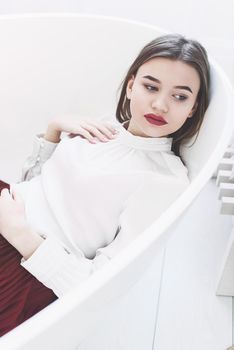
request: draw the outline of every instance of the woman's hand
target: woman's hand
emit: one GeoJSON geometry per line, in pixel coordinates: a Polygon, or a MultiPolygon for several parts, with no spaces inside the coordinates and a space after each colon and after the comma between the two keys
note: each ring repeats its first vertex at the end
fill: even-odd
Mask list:
{"type": "Polygon", "coordinates": [[[0,233],[11,243],[14,236],[16,234],[22,230],[27,226],[25,215],[25,211],[24,204],[21,198],[17,192],[13,191],[12,196],[7,188],[1,191],[0,202],[0,233]]]}
{"type": "Polygon", "coordinates": [[[32,254],[39,246],[44,240],[35,232],[31,228],[28,224],[26,220],[24,203],[21,197],[17,191],[13,190],[11,195],[8,189],[2,189],[0,197],[0,232],[10,244],[16,248],[24,257],[26,259],[32,255],[32,254]]]}
{"type": "Polygon", "coordinates": [[[68,133],[70,137],[75,137],[73,136],[79,135],[86,139],[92,143],[97,143],[99,139],[99,141],[107,142],[107,141],[116,137],[117,130],[112,126],[110,122],[106,121],[90,120],[78,120],[77,116],[73,115],[68,115],[70,116],[65,116],[57,118],[51,122],[48,126],[48,128],[44,138],[49,141],[58,143],[60,140],[61,133],[64,132],[68,133]]]}

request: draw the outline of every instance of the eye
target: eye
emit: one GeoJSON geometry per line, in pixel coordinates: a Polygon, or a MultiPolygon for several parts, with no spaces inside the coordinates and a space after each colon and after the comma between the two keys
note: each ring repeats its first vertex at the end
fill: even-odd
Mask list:
{"type": "Polygon", "coordinates": [[[187,96],[182,95],[178,94],[174,94],[176,95],[172,95],[174,96],[176,100],[181,101],[188,99],[187,98],[187,96]]]}
{"type": "Polygon", "coordinates": [[[150,85],[146,84],[148,85],[144,85],[147,90],[150,91],[158,91],[158,88],[155,86],[150,85]]]}

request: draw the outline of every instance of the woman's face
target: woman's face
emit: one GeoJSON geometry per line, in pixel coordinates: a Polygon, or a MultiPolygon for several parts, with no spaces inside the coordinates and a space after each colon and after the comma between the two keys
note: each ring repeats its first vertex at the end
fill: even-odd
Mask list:
{"type": "Polygon", "coordinates": [[[176,131],[183,125],[187,118],[192,118],[196,107],[196,100],[200,85],[200,79],[196,69],[181,61],[158,57],[150,60],[143,64],[138,70],[136,76],[131,78],[128,83],[126,93],[130,103],[131,118],[128,127],[128,131],[137,136],[150,137],[161,137],[166,136],[176,131]]]}

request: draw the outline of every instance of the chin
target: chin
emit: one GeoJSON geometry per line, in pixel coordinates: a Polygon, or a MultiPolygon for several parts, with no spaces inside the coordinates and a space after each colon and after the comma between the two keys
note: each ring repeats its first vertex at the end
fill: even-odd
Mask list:
{"type": "Polygon", "coordinates": [[[160,137],[164,137],[168,135],[168,133],[160,131],[161,130],[152,130],[154,131],[150,130],[152,131],[149,130],[149,132],[145,134],[149,135],[146,137],[153,137],[151,138],[160,137]]]}

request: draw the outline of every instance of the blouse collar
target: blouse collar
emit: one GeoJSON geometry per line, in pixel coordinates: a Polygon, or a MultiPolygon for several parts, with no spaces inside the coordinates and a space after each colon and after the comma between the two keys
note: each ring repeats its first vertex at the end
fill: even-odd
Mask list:
{"type": "Polygon", "coordinates": [[[148,137],[136,136],[132,134],[126,130],[126,124],[128,124],[128,122],[120,123],[118,121],[116,125],[119,132],[118,138],[121,143],[132,147],[132,148],[151,151],[171,151],[172,143],[172,137],[148,137]]]}

